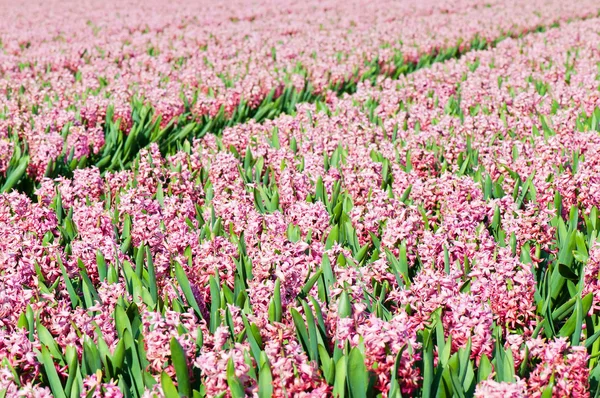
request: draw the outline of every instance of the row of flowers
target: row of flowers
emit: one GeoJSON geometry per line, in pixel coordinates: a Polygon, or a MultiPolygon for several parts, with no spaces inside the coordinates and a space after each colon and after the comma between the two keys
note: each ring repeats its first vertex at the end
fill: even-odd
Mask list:
{"type": "Polygon", "coordinates": [[[103,172],[97,167],[75,168],[72,177],[42,178],[31,197],[16,190],[0,195],[0,345],[0,390],[10,396],[260,396],[348,396],[352,397],[417,395],[502,396],[588,396],[598,388],[600,343],[599,296],[600,248],[596,242],[600,226],[599,151],[600,107],[598,65],[600,54],[593,38],[600,33],[598,18],[499,43],[495,49],[476,51],[393,80],[388,78],[358,84],[356,93],[298,106],[296,114],[224,128],[222,133],[179,144],[179,151],[165,157],[158,142],[141,149],[128,170],[103,172]]]}
{"type": "Polygon", "coordinates": [[[73,169],[94,165],[105,171],[127,168],[140,149],[152,142],[160,143],[161,153],[174,153],[182,142],[253,118],[258,121],[294,111],[297,103],[329,99],[337,93],[354,92],[360,80],[375,81],[379,75],[394,77],[471,50],[494,45],[502,39],[597,15],[598,5],[592,0],[579,2],[577,8],[556,0],[489,2],[478,0],[456,0],[441,6],[436,2],[364,2],[316,1],[294,5],[264,0],[251,5],[228,2],[220,5],[179,2],[123,2],[84,3],[75,8],[68,2],[46,2],[29,5],[26,15],[20,2],[7,7],[2,17],[15,29],[2,34],[0,57],[1,86],[0,111],[0,189],[7,191],[18,184],[21,191],[32,192],[32,185],[43,177],[70,176],[73,169]]]}

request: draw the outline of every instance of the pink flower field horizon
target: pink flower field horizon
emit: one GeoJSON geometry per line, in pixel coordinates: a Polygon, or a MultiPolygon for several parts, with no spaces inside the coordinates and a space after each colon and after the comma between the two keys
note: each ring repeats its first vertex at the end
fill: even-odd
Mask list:
{"type": "Polygon", "coordinates": [[[0,319],[0,397],[451,397],[596,397],[600,391],[600,3],[588,0],[569,5],[557,0],[345,1],[228,0],[224,1],[29,1],[0,3],[0,319]]]}

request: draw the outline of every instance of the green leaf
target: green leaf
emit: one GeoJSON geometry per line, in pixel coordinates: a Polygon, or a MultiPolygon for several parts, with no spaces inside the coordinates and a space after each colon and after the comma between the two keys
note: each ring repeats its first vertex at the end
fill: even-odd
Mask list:
{"type": "Polygon", "coordinates": [[[350,397],[352,398],[366,398],[369,379],[368,373],[363,355],[357,347],[354,347],[351,351],[348,360],[348,376],[347,374],[350,397]]]}
{"type": "Polygon", "coordinates": [[[19,159],[17,167],[13,170],[9,169],[7,172],[7,177],[4,184],[0,190],[0,192],[6,192],[15,186],[24,175],[28,165],[29,160],[29,156],[24,156],[19,159]]]}
{"type": "Polygon", "coordinates": [[[311,360],[318,362],[319,356],[318,347],[317,328],[315,324],[315,320],[312,311],[306,302],[303,301],[302,304],[304,311],[307,323],[308,337],[308,342],[309,356],[311,360]]]}
{"type": "Polygon", "coordinates": [[[282,310],[281,295],[280,282],[279,277],[275,283],[274,289],[274,293],[270,304],[268,309],[269,321],[274,322],[281,322],[282,318],[282,310]]]}
{"type": "Polygon", "coordinates": [[[174,262],[174,269],[176,278],[188,303],[194,310],[200,319],[203,319],[200,309],[191,289],[189,281],[186,274],[181,265],[177,262],[174,262]]]}
{"type": "Polygon", "coordinates": [[[332,286],[335,281],[335,278],[328,255],[327,254],[323,254],[321,266],[321,268],[323,271],[324,279],[328,286],[332,286]]]}
{"type": "Polygon", "coordinates": [[[307,282],[303,287],[301,291],[301,297],[306,297],[314,285],[321,276],[324,270],[320,269],[307,281],[307,282]]]}
{"type": "Polygon", "coordinates": [[[66,398],[64,392],[63,387],[49,352],[45,346],[41,346],[41,352],[38,358],[43,365],[48,381],[51,390],[53,394],[56,398],[66,398]]]}
{"type": "Polygon", "coordinates": [[[261,352],[262,341],[259,329],[254,323],[250,324],[247,318],[243,312],[242,317],[245,328],[247,339],[250,345],[250,348],[256,362],[260,364],[259,360],[261,352]]]}
{"type": "Polygon", "coordinates": [[[113,352],[111,359],[112,366],[114,367],[115,371],[118,371],[123,365],[125,357],[125,347],[124,340],[120,339],[118,343],[113,352]]]}
{"type": "Polygon", "coordinates": [[[70,345],[66,347],[65,355],[68,368],[68,377],[64,391],[67,396],[71,395],[73,385],[76,379],[79,374],[78,357],[76,348],[70,345]]]}
{"type": "Polygon", "coordinates": [[[338,304],[338,314],[340,318],[346,318],[351,316],[352,312],[352,305],[350,301],[350,298],[347,292],[344,290],[340,295],[339,301],[338,304]]]}
{"type": "Polygon", "coordinates": [[[38,318],[36,321],[36,325],[37,333],[40,343],[44,344],[53,357],[57,360],[61,361],[63,360],[63,356],[60,349],[58,345],[48,330],[43,326],[38,318]]]}
{"type": "Polygon", "coordinates": [[[575,325],[575,329],[573,333],[571,342],[572,346],[578,346],[580,342],[584,317],[587,315],[584,310],[581,298],[577,296],[577,301],[575,309],[575,317],[576,321],[575,325]]]}
{"type": "MultiPolygon", "coordinates": [[[[273,392],[272,375],[269,363],[265,360],[261,365],[260,368],[258,382],[258,392],[259,398],[270,398],[273,396],[273,392]]],[[[263,352],[262,354],[266,357],[266,356],[263,352]]]]}
{"type": "MultiPolygon", "coordinates": [[[[496,336],[496,343],[494,361],[495,361],[494,368],[496,371],[496,381],[501,382],[514,382],[514,363],[512,355],[512,351],[509,349],[505,350],[502,346],[500,339],[496,336]]],[[[499,334],[500,332],[496,333],[499,334]]]]}
{"type": "Polygon", "coordinates": [[[245,398],[245,392],[243,386],[241,382],[235,373],[235,368],[233,358],[230,358],[227,365],[226,375],[227,381],[230,391],[232,398],[245,398]]]}
{"type": "MultiPolygon", "coordinates": [[[[553,396],[553,391],[554,383],[555,382],[551,381],[542,393],[541,398],[552,398],[553,396]]],[[[554,378],[553,376],[552,379],[554,378]]]]}
{"type": "Polygon", "coordinates": [[[80,300],[73,286],[65,268],[59,256],[57,256],[57,260],[62,273],[63,278],[65,282],[65,284],[71,303],[72,308],[74,309],[80,305],[80,300]]]}
{"type": "Polygon", "coordinates": [[[319,344],[318,346],[319,356],[319,361],[321,364],[321,368],[323,376],[329,385],[333,384],[334,380],[335,372],[335,365],[332,359],[327,351],[323,345],[319,344]]]}
{"type": "Polygon", "coordinates": [[[179,398],[179,395],[175,386],[168,374],[163,371],[161,374],[161,385],[165,398],[179,398]]]}
{"type": "Polygon", "coordinates": [[[346,388],[347,366],[347,361],[345,356],[343,356],[336,362],[335,373],[335,380],[332,395],[337,398],[344,398],[346,395],[346,388]]]}
{"type": "Polygon", "coordinates": [[[579,276],[572,271],[567,265],[560,263],[558,265],[558,270],[561,276],[568,280],[575,281],[575,282],[579,280],[579,276]]]}
{"type": "Polygon", "coordinates": [[[116,329],[119,337],[123,338],[125,330],[133,330],[129,319],[124,309],[121,305],[115,305],[114,316],[116,329]]]}
{"type": "Polygon", "coordinates": [[[102,368],[102,364],[99,352],[97,347],[92,340],[87,337],[86,336],[83,344],[82,365],[87,369],[87,374],[91,375],[102,368]]]}
{"type": "Polygon", "coordinates": [[[493,369],[490,361],[487,355],[483,354],[480,360],[479,366],[478,369],[478,382],[480,382],[487,379],[492,372],[493,369]]]}
{"type": "Polygon", "coordinates": [[[140,359],[138,353],[138,349],[134,340],[131,330],[127,329],[124,333],[123,337],[126,350],[126,367],[133,386],[138,395],[142,394],[145,388],[144,383],[142,366],[140,363],[140,359]]]}
{"type": "Polygon", "coordinates": [[[100,302],[99,296],[94,286],[87,273],[86,268],[81,259],[78,259],[77,263],[80,271],[81,280],[83,281],[82,287],[84,298],[86,308],[90,308],[94,306],[96,302],[100,302]]]}
{"type": "Polygon", "coordinates": [[[214,333],[221,323],[220,310],[221,306],[220,289],[218,284],[213,276],[210,276],[209,281],[211,298],[210,321],[209,327],[211,332],[214,333]]]}
{"type": "Polygon", "coordinates": [[[272,133],[271,142],[271,146],[275,148],[275,149],[279,149],[280,147],[279,135],[278,133],[279,131],[277,126],[276,125],[273,129],[272,133]]]}
{"type": "Polygon", "coordinates": [[[412,184],[408,186],[403,193],[400,199],[401,202],[406,203],[407,203],[409,197],[413,186],[412,184]]]}
{"type": "Polygon", "coordinates": [[[96,258],[99,277],[100,281],[104,281],[106,279],[107,275],[107,267],[105,259],[101,251],[98,249],[96,253],[96,258]]]}
{"type": "Polygon", "coordinates": [[[258,187],[254,187],[253,193],[256,206],[258,211],[263,214],[266,213],[265,206],[264,208],[263,200],[261,196],[261,192],[258,187]]]}
{"type": "Polygon", "coordinates": [[[146,258],[148,270],[149,286],[150,294],[154,303],[158,305],[158,293],[155,269],[153,262],[152,255],[148,246],[146,246],[146,258]]]}
{"type": "Polygon", "coordinates": [[[307,330],[303,319],[299,312],[296,309],[292,308],[290,310],[297,333],[298,339],[302,345],[310,359],[311,356],[311,351],[309,343],[309,335],[307,330]]]}
{"type": "Polygon", "coordinates": [[[338,243],[339,235],[339,228],[337,224],[332,227],[328,236],[326,240],[325,249],[328,250],[332,248],[335,244],[336,243],[338,243]]]}
{"type": "Polygon", "coordinates": [[[189,377],[189,369],[187,364],[186,355],[184,350],[181,345],[175,337],[172,337],[170,344],[171,354],[171,360],[175,369],[179,390],[179,395],[183,397],[191,397],[191,387],[189,377]]]}
{"type": "Polygon", "coordinates": [[[392,372],[388,397],[393,398],[401,398],[402,396],[400,387],[398,379],[398,375],[399,369],[401,363],[402,355],[406,347],[407,346],[403,346],[396,355],[396,358],[394,363],[394,367],[392,368],[392,372]]]}

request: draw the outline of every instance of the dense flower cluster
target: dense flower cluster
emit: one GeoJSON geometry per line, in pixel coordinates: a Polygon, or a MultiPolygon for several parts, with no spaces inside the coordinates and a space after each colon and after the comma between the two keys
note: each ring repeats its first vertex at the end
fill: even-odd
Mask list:
{"type": "MultiPolygon", "coordinates": [[[[557,0],[509,1],[456,0],[442,5],[432,0],[422,2],[312,1],[301,5],[270,0],[248,2],[230,1],[215,6],[212,2],[141,2],[136,0],[101,2],[43,2],[32,0],[26,3],[7,3],[1,16],[13,29],[1,35],[0,70],[3,78],[0,87],[0,174],[9,181],[10,172],[25,171],[32,181],[39,181],[44,176],[63,175],[65,170],[92,164],[111,169],[123,167],[118,158],[127,166],[135,147],[171,134],[199,135],[199,131],[183,130],[179,127],[200,119],[207,129],[213,129],[227,121],[241,121],[253,116],[260,120],[283,110],[292,111],[295,103],[331,96],[332,92],[353,91],[361,79],[373,80],[380,75],[394,76],[467,51],[491,45],[506,37],[512,37],[572,20],[595,16],[600,9],[596,1],[586,0],[573,7],[557,0]]],[[[168,140],[163,145],[174,148],[168,140]]]]}
{"type": "Polygon", "coordinates": [[[47,21],[28,32],[2,36],[5,103],[0,144],[0,167],[6,174],[6,192],[0,194],[0,392],[10,396],[211,396],[365,396],[397,397],[417,395],[587,397],[598,390],[600,340],[599,251],[600,207],[600,53],[594,37],[600,35],[600,20],[591,1],[572,8],[555,1],[377,3],[328,1],[285,5],[268,0],[242,6],[234,1],[216,5],[151,2],[148,10],[169,9],[155,18],[134,5],[103,4],[96,12],[56,4],[54,21],[41,15],[49,4],[34,6],[26,19],[10,6],[5,13],[23,27],[33,20],[47,21]],[[222,127],[213,125],[193,140],[169,123],[187,121],[183,130],[205,128],[196,118],[234,112],[244,100],[254,109],[264,102],[288,101],[284,88],[289,82],[301,91],[308,85],[323,96],[293,103],[294,113],[222,127]],[[464,54],[403,75],[395,69],[454,46],[464,54]],[[108,168],[101,155],[107,146],[115,149],[108,168]],[[475,39],[494,44],[490,49],[470,48],[475,39]],[[338,90],[338,82],[355,83],[354,90],[338,90]],[[546,31],[516,36],[569,20],[546,31]],[[375,65],[373,78],[357,81],[375,65]],[[99,164],[85,162],[97,153],[99,164]]]}

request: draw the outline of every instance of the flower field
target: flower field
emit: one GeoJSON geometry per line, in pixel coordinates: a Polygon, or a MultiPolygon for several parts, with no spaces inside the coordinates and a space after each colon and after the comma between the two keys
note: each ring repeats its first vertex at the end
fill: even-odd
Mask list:
{"type": "Polygon", "coordinates": [[[0,18],[0,150],[0,397],[413,397],[600,397],[600,4],[590,0],[569,4],[556,0],[465,0],[412,2],[236,0],[219,3],[171,1],[81,2],[27,0],[28,5],[6,3],[0,18]]]}

